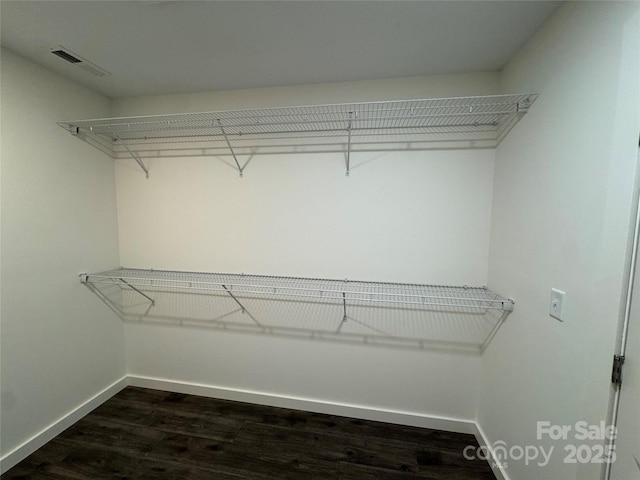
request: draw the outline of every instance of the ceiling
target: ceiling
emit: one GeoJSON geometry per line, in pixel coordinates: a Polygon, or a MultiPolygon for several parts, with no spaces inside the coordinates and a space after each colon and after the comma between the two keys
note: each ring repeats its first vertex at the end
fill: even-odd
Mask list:
{"type": "Polygon", "coordinates": [[[558,1],[280,1],[23,1],[4,1],[0,2],[1,38],[3,46],[31,60],[110,97],[176,93],[403,77],[420,75],[499,71],[562,3],[558,1]],[[96,76],[52,54],[60,45],[108,72],[107,76],[96,76]]]}

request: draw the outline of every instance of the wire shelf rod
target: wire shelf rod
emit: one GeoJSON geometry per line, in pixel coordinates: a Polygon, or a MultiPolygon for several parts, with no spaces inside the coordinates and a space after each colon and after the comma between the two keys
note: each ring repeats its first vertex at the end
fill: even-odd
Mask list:
{"type": "MultiPolygon", "coordinates": [[[[459,142],[480,140],[485,141],[492,141],[486,136],[495,134],[495,128],[488,130],[474,130],[474,137],[468,136],[469,132],[419,133],[406,133],[398,137],[396,133],[381,133],[352,135],[352,147],[357,146],[362,147],[372,145],[404,144],[408,142],[417,144],[437,142],[459,142]],[[450,138],[459,134],[461,138],[450,138]],[[442,139],[442,135],[450,136],[442,139]],[[374,141],[373,138],[379,138],[379,140],[374,141]]],[[[242,138],[245,136],[238,136],[235,140],[239,148],[259,148],[314,147],[331,147],[338,148],[341,142],[335,143],[332,139],[338,136],[319,135],[312,138],[323,139],[327,141],[307,142],[293,142],[303,140],[300,136],[279,137],[275,139],[271,137],[260,137],[242,138]],[[244,141],[248,141],[249,145],[239,145],[244,141]],[[280,140],[289,140],[289,143],[277,142],[280,140]],[[256,144],[255,141],[265,141],[261,144],[256,144]]],[[[165,142],[174,145],[167,151],[200,150],[223,149],[228,152],[226,144],[222,146],[210,145],[200,145],[210,138],[209,134],[198,137],[181,137],[180,141],[165,142]]],[[[139,139],[136,145],[138,153],[143,152],[151,152],[166,151],[162,148],[159,148],[157,143],[150,143],[150,139],[139,139]]],[[[114,153],[125,153],[115,145],[114,153]]],[[[212,142],[219,142],[219,139],[211,139],[212,142]]],[[[178,153],[168,156],[180,156],[178,153]]]]}
{"type": "MultiPolygon", "coordinates": [[[[459,132],[443,132],[447,133],[470,133],[495,132],[500,124],[492,121],[485,123],[463,124],[452,124],[432,126],[398,127],[381,127],[361,129],[351,129],[351,136],[361,138],[366,137],[408,135],[422,135],[439,134],[434,129],[459,129],[459,132]],[[465,132],[465,129],[474,129],[473,132],[465,132]],[[491,127],[483,131],[481,127],[491,127]],[[389,133],[379,133],[385,131],[389,133]]],[[[293,138],[301,139],[313,137],[329,136],[344,137],[348,129],[320,129],[322,130],[304,131],[256,132],[226,132],[227,136],[239,140],[253,141],[262,139],[279,140],[285,140],[293,138]],[[253,135],[272,135],[272,137],[257,137],[253,135]],[[331,135],[318,135],[320,134],[333,134],[331,135]]],[[[183,142],[187,139],[204,139],[220,135],[213,132],[168,136],[155,136],[131,137],[126,140],[145,141],[167,140],[172,143],[178,143],[183,142]]]]}

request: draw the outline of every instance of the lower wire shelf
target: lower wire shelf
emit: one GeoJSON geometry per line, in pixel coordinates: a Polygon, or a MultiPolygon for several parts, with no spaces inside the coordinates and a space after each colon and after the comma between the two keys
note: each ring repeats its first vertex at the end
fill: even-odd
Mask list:
{"type": "Polygon", "coordinates": [[[314,301],[331,301],[346,304],[388,304],[400,306],[409,305],[449,308],[513,311],[514,300],[504,298],[485,287],[447,286],[325,279],[236,274],[170,271],[121,268],[92,274],[80,274],[81,282],[95,284],[113,284],[136,291],[153,303],[153,298],[145,293],[156,291],[189,292],[189,291],[225,293],[236,300],[243,297],[284,297],[314,301]]]}
{"type": "Polygon", "coordinates": [[[503,321],[513,309],[515,301],[503,297],[485,287],[449,286],[291,277],[118,268],[113,270],[80,275],[80,281],[96,293],[115,313],[128,322],[220,329],[231,331],[360,343],[423,348],[431,347],[483,351],[503,321]]]}

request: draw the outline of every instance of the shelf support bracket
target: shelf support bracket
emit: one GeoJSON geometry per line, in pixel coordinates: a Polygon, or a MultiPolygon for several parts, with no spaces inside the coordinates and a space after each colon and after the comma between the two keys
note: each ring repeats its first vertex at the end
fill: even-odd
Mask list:
{"type": "Polygon", "coordinates": [[[241,167],[241,166],[238,160],[230,142],[220,119],[217,119],[218,125],[235,162],[238,170],[239,172],[240,177],[243,177],[243,171],[244,167],[241,167]]]}
{"type": "Polygon", "coordinates": [[[236,303],[240,306],[242,315],[243,314],[247,313],[246,314],[252,319],[255,324],[264,330],[264,326],[251,314],[237,298],[237,297],[233,295],[229,289],[224,284],[220,284],[222,287],[236,303]]]}
{"type": "Polygon", "coordinates": [[[343,320],[341,321],[345,322],[347,321],[347,317],[346,300],[346,296],[345,292],[342,292],[343,302],[343,320]]]}
{"type": "Polygon", "coordinates": [[[222,287],[236,303],[240,306],[242,313],[245,313],[246,311],[245,307],[243,305],[231,292],[223,283],[221,286],[223,286],[222,287]]]}
{"type": "Polygon", "coordinates": [[[115,138],[120,142],[131,156],[138,164],[145,173],[147,179],[149,178],[149,174],[148,170],[138,155],[130,149],[126,142],[122,141],[122,139],[116,136],[115,138]]]}
{"type": "Polygon", "coordinates": [[[348,137],[347,151],[346,160],[346,176],[350,176],[350,156],[351,138],[352,120],[353,112],[349,112],[349,120],[347,129],[348,137]]]}
{"type": "Polygon", "coordinates": [[[122,278],[119,278],[120,281],[136,292],[150,301],[152,306],[155,306],[155,300],[144,293],[126,281],[122,278]]]}

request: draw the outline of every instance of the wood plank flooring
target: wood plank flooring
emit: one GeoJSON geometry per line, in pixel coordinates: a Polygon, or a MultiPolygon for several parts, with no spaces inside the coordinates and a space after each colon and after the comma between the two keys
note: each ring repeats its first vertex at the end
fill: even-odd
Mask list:
{"type": "Polygon", "coordinates": [[[466,445],[477,445],[473,436],[469,435],[283,409],[133,387],[129,386],[2,476],[0,480],[35,479],[69,480],[98,479],[139,480],[143,479],[200,480],[290,480],[410,480],[470,480],[495,479],[488,464],[482,461],[468,461],[462,456],[466,445]]]}

